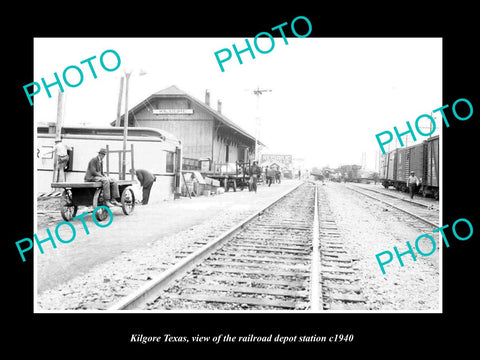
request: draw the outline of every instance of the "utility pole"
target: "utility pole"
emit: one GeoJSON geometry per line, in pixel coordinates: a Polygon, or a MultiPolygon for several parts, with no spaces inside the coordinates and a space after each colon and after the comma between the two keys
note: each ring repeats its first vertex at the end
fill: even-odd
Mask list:
{"type": "MultiPolygon", "coordinates": [[[[63,125],[65,104],[64,93],[59,90],[58,93],[57,110],[57,114],[55,130],[55,141],[61,141],[61,134],[63,125]]],[[[58,163],[58,157],[55,150],[54,153],[54,160],[53,177],[52,182],[65,181],[65,179],[59,179],[60,171],[58,163]]]]}
{"type": "Polygon", "coordinates": [[[260,125],[259,106],[259,101],[260,95],[261,95],[265,92],[272,92],[272,90],[270,89],[260,89],[258,85],[257,87],[258,88],[253,90],[253,94],[257,96],[256,111],[256,124],[255,145],[255,160],[258,161],[258,140],[260,133],[260,125]]]}
{"type": "Polygon", "coordinates": [[[121,108],[122,99],[123,91],[124,78],[123,75],[120,79],[119,95],[117,109],[117,115],[116,122],[115,126],[118,127],[120,126],[121,108]]]}
{"type": "Polygon", "coordinates": [[[128,124],[128,98],[129,80],[131,73],[126,73],[125,71],[125,107],[124,120],[123,139],[122,170],[120,176],[120,180],[125,180],[126,178],[126,154],[127,146],[128,124]]]}
{"type": "Polygon", "coordinates": [[[366,168],[366,152],[362,152],[361,164],[361,168],[364,169],[366,168]]]}
{"type": "MultiPolygon", "coordinates": [[[[120,113],[122,98],[122,91],[125,77],[125,108],[123,130],[123,153],[118,153],[121,158],[121,170],[119,169],[120,174],[119,175],[120,180],[126,180],[126,156],[127,146],[128,124],[129,115],[128,112],[128,99],[129,81],[130,75],[134,72],[132,71],[128,72],[124,70],[124,77],[122,77],[120,83],[120,87],[119,98],[117,108],[117,113],[116,126],[120,126],[120,113]]],[[[142,76],[148,73],[141,69],[138,71],[138,75],[142,76]]]]}

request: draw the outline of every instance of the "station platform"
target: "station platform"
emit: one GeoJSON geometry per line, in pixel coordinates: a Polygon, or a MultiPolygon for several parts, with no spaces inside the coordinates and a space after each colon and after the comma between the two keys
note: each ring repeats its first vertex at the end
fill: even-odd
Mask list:
{"type": "MultiPolygon", "coordinates": [[[[86,235],[80,220],[72,222],[77,231],[77,237],[70,243],[64,244],[56,241],[57,249],[52,248],[50,242],[43,243],[44,255],[35,249],[35,258],[37,293],[56,287],[76,277],[87,273],[94,267],[137,249],[150,246],[154,243],[158,244],[164,239],[174,234],[185,232],[185,236],[189,237],[187,230],[208,221],[219,225],[234,217],[247,217],[260,209],[290,189],[298,185],[299,180],[283,180],[281,184],[259,185],[257,193],[246,190],[235,192],[231,191],[218,195],[194,197],[187,197],[144,205],[137,205],[133,213],[128,216],[124,215],[120,207],[112,208],[114,218],[110,226],[102,228],[95,225],[90,214],[84,218],[91,234],[86,235]]],[[[46,213],[39,208],[37,234],[40,239],[47,238],[46,227],[53,233],[57,224],[63,221],[59,212],[51,205],[46,213]],[[49,215],[48,221],[42,221],[41,216],[49,215]]],[[[93,209],[85,207],[78,209],[77,215],[93,209]]]]}

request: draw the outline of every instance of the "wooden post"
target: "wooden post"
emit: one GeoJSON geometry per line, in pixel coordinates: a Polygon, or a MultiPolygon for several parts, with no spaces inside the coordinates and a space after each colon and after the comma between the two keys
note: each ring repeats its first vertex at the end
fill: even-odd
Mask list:
{"type": "Polygon", "coordinates": [[[61,140],[61,133],[63,124],[64,106],[64,93],[59,90],[58,92],[57,111],[56,127],[55,140],[61,140]]]}
{"type": "Polygon", "coordinates": [[[121,126],[120,125],[121,109],[122,97],[123,93],[123,89],[124,77],[122,76],[120,80],[119,96],[118,100],[117,111],[117,117],[115,125],[117,127],[121,126]]]}
{"type": "Polygon", "coordinates": [[[107,143],[106,148],[107,155],[106,158],[106,168],[107,176],[111,176],[109,174],[109,154],[110,154],[109,150],[109,146],[107,143]]]}
{"type": "MultiPolygon", "coordinates": [[[[126,152],[128,131],[128,121],[129,117],[128,112],[128,96],[129,78],[131,74],[132,73],[125,73],[125,105],[124,122],[123,143],[123,148],[124,152],[126,152]]],[[[126,168],[126,159],[124,156],[122,163],[121,172],[124,176],[119,178],[122,180],[126,179],[125,178],[126,168]]]]}
{"type": "MultiPolygon", "coordinates": [[[[57,113],[55,132],[55,141],[61,140],[61,133],[63,124],[64,104],[64,93],[58,90],[57,113]]],[[[53,173],[53,177],[52,182],[56,182],[60,181],[59,176],[58,156],[54,151],[53,173]]],[[[64,181],[66,179],[61,179],[64,181]]]]}
{"type": "MultiPolygon", "coordinates": [[[[131,147],[131,169],[135,169],[134,164],[134,146],[132,142],[131,147]]],[[[134,180],[134,174],[135,173],[131,172],[131,179],[134,180]]]]}
{"type": "Polygon", "coordinates": [[[176,146],[175,157],[175,168],[176,166],[175,173],[175,185],[174,183],[175,189],[175,194],[179,196],[181,193],[181,180],[180,178],[182,170],[182,166],[181,149],[177,147],[176,146]]]}
{"type": "Polygon", "coordinates": [[[190,199],[191,199],[191,195],[189,190],[188,185],[185,178],[183,171],[181,174],[184,182],[184,184],[186,188],[186,190],[190,199]]]}
{"type": "Polygon", "coordinates": [[[122,151],[118,151],[119,167],[118,166],[119,172],[119,178],[120,180],[124,180],[126,178],[122,177],[122,168],[123,170],[122,163],[122,155],[125,155],[124,153],[122,154],[122,151]]]}

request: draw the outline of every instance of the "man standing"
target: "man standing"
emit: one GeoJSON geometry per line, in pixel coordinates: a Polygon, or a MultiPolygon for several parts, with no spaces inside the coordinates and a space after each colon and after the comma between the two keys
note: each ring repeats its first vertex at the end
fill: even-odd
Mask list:
{"type": "Polygon", "coordinates": [[[260,167],[258,166],[258,162],[256,161],[254,161],[252,166],[250,168],[250,190],[252,190],[253,189],[256,193],[257,191],[257,183],[258,177],[261,173],[262,171],[260,167]]]}
{"type": "Polygon", "coordinates": [[[415,175],[414,171],[411,171],[411,175],[409,177],[407,181],[407,185],[409,189],[410,197],[412,199],[413,199],[414,193],[417,185],[418,186],[419,184],[419,180],[415,175]]]}
{"type": "Polygon", "coordinates": [[[273,166],[267,166],[266,171],[266,177],[268,186],[270,187],[275,176],[275,169],[274,171],[273,166]]]}
{"type": "Polygon", "coordinates": [[[88,166],[84,179],[84,181],[89,182],[93,182],[98,181],[102,182],[103,190],[103,196],[107,206],[121,206],[116,200],[116,198],[120,197],[118,185],[115,180],[111,178],[104,175],[103,170],[103,159],[106,153],[106,149],[102,148],[98,151],[98,155],[90,160],[88,166]]]}
{"type": "Polygon", "coordinates": [[[275,172],[275,183],[279,183],[280,185],[281,181],[281,173],[280,168],[278,165],[275,172]]]}
{"type": "Polygon", "coordinates": [[[156,177],[152,174],[146,170],[142,169],[132,169],[131,172],[135,170],[135,174],[141,185],[143,190],[142,193],[143,194],[142,201],[142,205],[147,205],[149,200],[150,192],[154,182],[156,181],[156,177]]]}
{"type": "Polygon", "coordinates": [[[68,150],[72,149],[71,147],[62,142],[63,141],[59,139],[55,140],[55,144],[53,150],[45,153],[44,155],[52,153],[56,153],[57,157],[57,162],[55,165],[56,179],[55,177],[54,182],[58,181],[62,182],[66,182],[65,173],[65,168],[67,164],[69,159],[68,150]]]}

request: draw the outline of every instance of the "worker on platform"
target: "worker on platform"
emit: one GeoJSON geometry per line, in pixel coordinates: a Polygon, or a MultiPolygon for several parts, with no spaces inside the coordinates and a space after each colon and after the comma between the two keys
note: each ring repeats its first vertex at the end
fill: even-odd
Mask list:
{"type": "Polygon", "coordinates": [[[275,172],[275,183],[279,183],[280,185],[281,181],[281,172],[279,166],[277,166],[277,168],[275,172]]]}
{"type": "Polygon", "coordinates": [[[260,176],[262,172],[262,169],[258,166],[258,162],[256,161],[255,160],[249,170],[250,176],[250,181],[249,179],[250,185],[250,190],[254,190],[256,194],[257,190],[257,184],[258,176],[260,176]]]}
{"type": "Polygon", "coordinates": [[[106,153],[106,149],[102,148],[98,151],[98,155],[90,160],[85,174],[84,181],[89,182],[94,182],[99,181],[102,183],[103,191],[103,197],[108,207],[109,206],[120,206],[122,205],[115,200],[120,197],[118,185],[115,180],[107,176],[103,172],[103,159],[106,153]]]}
{"type": "Polygon", "coordinates": [[[407,185],[409,189],[410,197],[412,200],[416,189],[417,188],[415,187],[419,185],[419,180],[415,175],[414,171],[411,171],[409,178],[407,180],[407,185]]]}
{"type": "Polygon", "coordinates": [[[52,153],[56,153],[57,157],[57,163],[55,164],[56,176],[54,182],[58,181],[61,182],[66,182],[65,173],[65,169],[69,160],[68,150],[69,152],[73,149],[64,143],[61,139],[56,139],[53,149],[50,151],[43,154],[46,155],[52,153]]]}
{"type": "Polygon", "coordinates": [[[274,181],[276,171],[275,170],[273,167],[274,166],[267,166],[266,169],[266,180],[269,187],[271,186],[273,179],[274,181]]]}
{"type": "Polygon", "coordinates": [[[132,173],[134,172],[139,182],[142,187],[142,205],[147,205],[149,200],[150,192],[154,182],[156,181],[156,177],[153,174],[146,170],[142,169],[131,169],[130,172],[132,173]]]}

